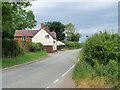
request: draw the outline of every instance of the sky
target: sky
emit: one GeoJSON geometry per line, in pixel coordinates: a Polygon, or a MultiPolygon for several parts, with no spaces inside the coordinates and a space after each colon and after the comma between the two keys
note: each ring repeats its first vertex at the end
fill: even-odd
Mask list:
{"type": "Polygon", "coordinates": [[[87,0],[36,0],[31,2],[32,6],[30,6],[26,9],[28,10],[32,10],[35,16],[35,18],[37,21],[37,26],[34,28],[32,29],[40,29],[41,27],[41,22],[55,21],[59,21],[63,23],[64,24],[73,23],[77,31],[78,32],[82,34],[82,37],[81,37],[79,42],[84,42],[86,39],[86,35],[90,36],[89,37],[95,33],[101,31],[105,31],[105,29],[110,32],[114,32],[114,33],[118,32],[118,1],[114,0],[106,0],[106,2],[103,1],[105,0],[91,0],[91,2],[87,0]]]}

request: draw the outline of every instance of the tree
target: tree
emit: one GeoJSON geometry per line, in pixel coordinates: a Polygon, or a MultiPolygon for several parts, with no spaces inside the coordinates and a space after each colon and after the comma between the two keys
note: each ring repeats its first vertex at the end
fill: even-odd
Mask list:
{"type": "Polygon", "coordinates": [[[64,34],[65,29],[65,25],[60,22],[56,21],[52,21],[54,22],[45,22],[45,27],[47,27],[47,25],[52,33],[52,31],[56,32],[57,41],[58,40],[64,40],[65,36],[65,32],[64,34]]]}
{"type": "Polygon", "coordinates": [[[66,27],[65,32],[67,36],[67,41],[74,41],[78,42],[80,37],[81,37],[81,34],[76,31],[74,25],[71,23],[67,23],[69,24],[65,25],[66,27]]]}
{"type": "Polygon", "coordinates": [[[69,24],[65,25],[66,29],[65,28],[65,32],[67,36],[67,41],[70,41],[71,37],[71,35],[75,32],[75,28],[73,24],[71,23],[67,23],[69,24]]]}
{"type": "Polygon", "coordinates": [[[80,37],[81,37],[81,34],[76,32],[77,33],[73,33],[72,32],[70,41],[74,41],[78,42],[80,37]]]}
{"type": "Polygon", "coordinates": [[[7,2],[2,2],[2,38],[7,38],[11,39],[15,37],[14,36],[15,30],[22,30],[27,28],[31,29],[35,27],[37,22],[35,19],[35,17],[32,11],[26,11],[25,8],[31,5],[29,2],[19,2],[13,3],[15,2],[11,3],[7,2]]]}

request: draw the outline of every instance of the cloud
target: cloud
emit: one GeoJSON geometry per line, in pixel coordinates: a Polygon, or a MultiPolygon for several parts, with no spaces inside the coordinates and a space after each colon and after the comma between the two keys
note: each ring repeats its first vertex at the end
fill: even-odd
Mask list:
{"type": "Polygon", "coordinates": [[[84,34],[91,34],[98,33],[99,31],[103,31],[101,32],[105,31],[105,29],[109,32],[113,32],[114,33],[118,32],[118,27],[117,23],[113,23],[106,25],[102,25],[94,26],[89,28],[79,29],[78,32],[84,34]]]}
{"type": "MultiPolygon", "coordinates": [[[[35,15],[50,16],[55,16],[60,15],[58,16],[62,15],[61,16],[69,14],[71,14],[81,11],[81,12],[94,11],[103,10],[115,5],[117,4],[112,2],[107,3],[109,2],[99,2],[101,3],[95,2],[45,2],[46,0],[42,2],[41,0],[39,1],[37,1],[31,2],[32,6],[30,6],[26,9],[28,10],[32,10],[35,14],[35,15]]],[[[58,0],[54,0],[52,1],[56,1],[58,0]]]]}
{"type": "MultiPolygon", "coordinates": [[[[38,0],[36,1],[43,2],[118,2],[120,0],[38,0]]],[[[33,2],[34,2],[34,1],[33,0],[33,2]]]]}

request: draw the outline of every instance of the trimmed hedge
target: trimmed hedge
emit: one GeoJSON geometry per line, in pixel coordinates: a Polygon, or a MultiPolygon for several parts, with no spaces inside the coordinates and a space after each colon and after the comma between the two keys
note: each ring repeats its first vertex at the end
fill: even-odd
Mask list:
{"type": "Polygon", "coordinates": [[[24,49],[21,47],[20,46],[18,43],[18,41],[13,39],[3,39],[2,42],[2,57],[15,57],[21,55],[25,54],[24,53],[24,49]]]}

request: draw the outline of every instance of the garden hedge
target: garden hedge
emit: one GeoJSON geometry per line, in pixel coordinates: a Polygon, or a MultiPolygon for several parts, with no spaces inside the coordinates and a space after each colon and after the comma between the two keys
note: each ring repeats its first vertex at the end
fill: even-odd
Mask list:
{"type": "Polygon", "coordinates": [[[25,54],[24,53],[24,49],[21,47],[20,46],[18,43],[18,41],[13,39],[3,39],[2,42],[2,57],[15,57],[21,55],[25,54]]]}

